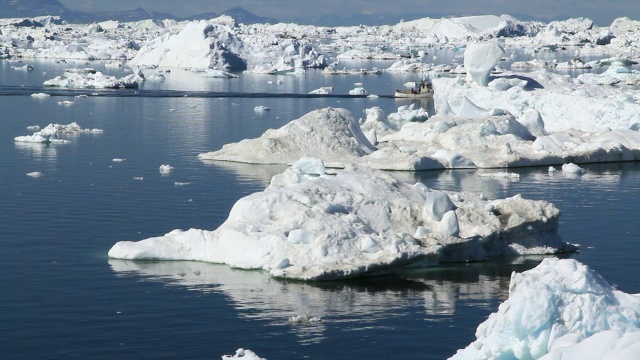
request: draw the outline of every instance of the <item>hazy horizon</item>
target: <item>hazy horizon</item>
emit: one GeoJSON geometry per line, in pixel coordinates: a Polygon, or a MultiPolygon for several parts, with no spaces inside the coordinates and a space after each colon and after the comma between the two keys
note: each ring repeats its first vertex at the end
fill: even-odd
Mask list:
{"type": "Polygon", "coordinates": [[[95,0],[60,0],[67,8],[84,11],[111,11],[128,10],[140,7],[150,11],[169,13],[179,17],[185,17],[210,12],[220,13],[234,7],[241,7],[257,15],[276,19],[280,21],[320,25],[330,23],[334,24],[363,16],[370,16],[374,19],[405,18],[409,20],[430,15],[434,16],[493,15],[509,14],[518,17],[527,17],[541,19],[588,17],[599,25],[608,25],[616,18],[625,16],[634,19],[640,19],[640,2],[636,0],[621,0],[603,5],[602,1],[587,0],[583,1],[567,0],[552,1],[546,0],[533,2],[522,0],[515,0],[508,2],[493,0],[481,3],[471,0],[461,0],[453,2],[446,2],[427,0],[405,0],[402,7],[394,2],[375,0],[360,0],[345,2],[337,0],[325,0],[321,2],[305,0],[287,0],[275,1],[253,0],[220,0],[213,3],[207,0],[191,0],[180,2],[173,0],[111,0],[107,2],[95,0]]]}

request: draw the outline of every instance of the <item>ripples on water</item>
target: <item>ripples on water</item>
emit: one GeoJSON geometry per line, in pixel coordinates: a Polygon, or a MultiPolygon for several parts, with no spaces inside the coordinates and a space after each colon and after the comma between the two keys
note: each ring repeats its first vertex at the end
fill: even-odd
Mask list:
{"type": "MultiPolygon", "coordinates": [[[[98,92],[102,95],[75,99],[76,91],[59,90],[51,99],[32,99],[29,94],[41,91],[40,82],[53,77],[64,65],[43,62],[35,64],[43,73],[17,74],[0,61],[3,82],[0,93],[0,119],[4,128],[0,135],[0,195],[3,256],[0,325],[3,336],[0,347],[3,358],[101,359],[216,358],[244,346],[269,359],[429,358],[442,360],[472,341],[476,326],[507,297],[510,273],[535,267],[541,258],[496,259],[483,263],[446,265],[442,267],[403,272],[390,276],[326,283],[308,283],[270,279],[264,272],[233,270],[225,266],[190,262],[135,262],[107,259],[106,252],[115,242],[161,235],[176,228],[214,229],[222,223],[236,199],[262,189],[285,167],[199,161],[196,154],[220,148],[225,143],[257,136],[317,108],[333,105],[348,108],[357,117],[364,117],[363,109],[379,105],[387,114],[408,103],[389,99],[291,97],[324,86],[333,85],[342,94],[361,81],[370,92],[384,94],[413,77],[327,77],[310,72],[304,78],[282,77],[284,84],[267,84],[275,77],[247,75],[240,79],[204,79],[193,73],[172,73],[165,83],[147,84],[137,92],[98,92]],[[104,134],[78,134],[66,145],[14,144],[14,137],[28,134],[27,125],[67,124],[75,121],[85,128],[102,128],[104,134]],[[267,98],[219,96],[218,92],[265,93],[279,92],[267,98]],[[319,323],[290,324],[288,318],[299,314],[323,318],[319,323]],[[170,175],[161,175],[157,169],[164,163],[176,167],[170,175]],[[254,113],[256,105],[270,106],[271,112],[254,113]],[[31,171],[42,171],[42,178],[26,177],[31,171]],[[76,102],[69,107],[56,104],[62,99],[76,102]]],[[[393,173],[404,182],[422,182],[431,187],[484,193],[491,199],[522,193],[525,197],[553,201],[562,211],[560,234],[564,240],[584,245],[575,258],[588,264],[625,292],[640,292],[636,251],[640,226],[635,211],[640,179],[639,164],[586,165],[587,174],[571,178],[561,173],[549,174],[546,168],[512,169],[521,175],[519,181],[481,177],[473,170],[393,173]]]]}

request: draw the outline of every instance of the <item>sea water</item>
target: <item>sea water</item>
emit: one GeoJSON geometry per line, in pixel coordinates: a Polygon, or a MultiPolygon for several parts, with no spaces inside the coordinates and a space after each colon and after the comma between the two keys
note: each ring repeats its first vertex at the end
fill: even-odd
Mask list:
{"type": "MultiPolygon", "coordinates": [[[[315,109],[328,106],[348,108],[357,117],[364,117],[364,109],[379,105],[387,115],[408,102],[391,98],[309,97],[303,95],[322,86],[332,86],[336,95],[345,94],[359,82],[373,94],[387,95],[416,75],[327,76],[313,70],[302,76],[275,76],[242,74],[240,79],[213,79],[184,70],[171,70],[164,82],[146,82],[139,90],[69,91],[41,88],[42,81],[61,74],[64,68],[90,66],[121,77],[126,71],[107,69],[100,63],[57,63],[53,61],[30,61],[36,70],[22,73],[9,67],[20,63],[0,61],[0,189],[0,245],[2,249],[0,284],[0,353],[3,359],[214,359],[244,347],[268,359],[446,358],[473,340],[475,329],[507,297],[510,274],[537,266],[541,257],[495,259],[482,263],[456,264],[360,280],[313,283],[273,280],[263,272],[235,270],[226,266],[191,262],[136,262],[108,259],[106,253],[115,242],[162,235],[176,228],[216,229],[237,199],[263,189],[284,167],[198,161],[198,153],[219,149],[223,144],[259,135],[315,109]],[[13,137],[30,134],[28,125],[67,124],[75,121],[84,128],[101,128],[104,133],[66,136],[72,143],[59,145],[14,144],[13,137]],[[289,323],[288,318],[300,315],[320,317],[321,322],[289,323]],[[176,169],[166,176],[157,171],[161,164],[169,164],[176,169]],[[34,92],[52,93],[48,99],[31,98],[34,92]],[[258,113],[253,110],[256,105],[267,106],[272,110],[258,113]],[[36,170],[43,174],[37,179],[25,175],[36,170]],[[63,100],[75,102],[71,105],[58,105],[63,100]]],[[[582,244],[580,253],[573,255],[625,292],[640,293],[637,254],[639,226],[636,200],[640,194],[640,164],[628,163],[584,166],[587,171],[582,177],[548,173],[546,168],[512,169],[521,175],[519,180],[486,178],[471,170],[394,173],[401,180],[443,189],[481,192],[491,199],[515,195],[552,201],[562,210],[560,233],[565,241],[582,244]]],[[[426,102],[415,104],[427,108],[434,106],[426,102]]]]}

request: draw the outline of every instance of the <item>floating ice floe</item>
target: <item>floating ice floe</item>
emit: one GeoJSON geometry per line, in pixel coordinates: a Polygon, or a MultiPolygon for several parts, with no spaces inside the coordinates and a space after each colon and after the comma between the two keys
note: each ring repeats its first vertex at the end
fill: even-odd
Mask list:
{"type": "Polygon", "coordinates": [[[304,155],[321,159],[330,166],[342,166],[345,161],[350,162],[375,150],[374,146],[370,143],[362,132],[357,122],[347,110],[343,109],[326,108],[311,112],[296,120],[290,122],[279,129],[267,130],[261,138],[244,140],[236,144],[228,144],[218,151],[197,155],[201,160],[224,160],[253,163],[276,164],[291,164],[304,155]]]}
{"type": "Polygon", "coordinates": [[[564,62],[557,63],[555,66],[556,69],[568,70],[579,69],[591,69],[592,67],[589,63],[584,63],[581,59],[577,58],[575,58],[568,61],[564,62]]]}
{"type": "Polygon", "coordinates": [[[439,108],[439,113],[422,122],[405,122],[405,116],[414,115],[411,108],[399,108],[398,117],[404,119],[396,126],[373,107],[361,127],[348,110],[328,108],[316,110],[277,129],[270,129],[257,139],[246,139],[238,143],[224,145],[220,150],[199,154],[199,159],[269,164],[291,164],[300,157],[306,155],[320,158],[330,167],[341,167],[348,163],[363,163],[375,168],[387,170],[417,170],[455,168],[496,168],[551,165],[561,165],[568,162],[581,163],[629,161],[640,160],[640,132],[633,130],[604,130],[600,132],[586,132],[574,130],[549,134],[545,129],[545,123],[536,110],[524,112],[519,119],[500,109],[482,109],[466,99],[455,113],[445,101],[439,108]]]}
{"type": "Polygon", "coordinates": [[[640,294],[633,295],[617,290],[592,270],[575,260],[548,258],[534,269],[520,273],[512,273],[509,291],[509,298],[477,328],[476,335],[477,340],[455,354],[450,360],[505,359],[535,359],[554,360],[569,359],[592,360],[612,359],[621,360],[636,360],[640,351],[640,294]]]}
{"type": "Polygon", "coordinates": [[[35,93],[31,94],[31,97],[41,99],[45,99],[50,97],[50,94],[42,93],[35,93]]]}
{"type": "Polygon", "coordinates": [[[266,359],[259,357],[257,354],[250,350],[241,348],[235,351],[237,352],[233,355],[224,355],[222,356],[222,360],[232,360],[236,359],[249,360],[266,360],[266,359]]]}
{"type": "Polygon", "coordinates": [[[316,89],[309,92],[309,94],[314,95],[326,95],[330,94],[333,90],[333,87],[322,87],[317,89],[316,89]]]}
{"type": "Polygon", "coordinates": [[[564,172],[577,174],[581,174],[585,172],[585,170],[577,165],[573,163],[569,163],[567,164],[563,164],[562,167],[562,171],[564,172]]]}
{"type": "Polygon", "coordinates": [[[365,96],[369,94],[367,90],[362,87],[357,87],[349,91],[349,95],[358,96],[365,96]]]}
{"type": "Polygon", "coordinates": [[[268,111],[272,110],[269,107],[260,105],[254,107],[254,112],[259,112],[257,113],[268,111]]]}
{"type": "Polygon", "coordinates": [[[123,162],[127,160],[123,158],[122,158],[114,158],[113,157],[112,162],[123,162]]]}
{"type": "Polygon", "coordinates": [[[356,167],[329,173],[318,159],[302,158],[282,174],[274,176],[266,189],[238,200],[231,210],[226,221],[215,231],[192,229],[187,231],[175,230],[165,235],[136,242],[120,241],[110,249],[108,257],[135,260],[191,260],[227,264],[233,267],[264,270],[277,277],[311,280],[348,278],[391,271],[406,266],[433,266],[442,262],[483,260],[486,256],[540,254],[576,251],[576,246],[562,242],[557,233],[559,210],[549,202],[528,200],[518,196],[504,199],[488,200],[472,193],[451,193],[428,188],[422,184],[408,185],[397,180],[387,173],[356,167]]]}
{"type": "Polygon", "coordinates": [[[38,126],[28,127],[29,130],[37,130],[31,135],[14,137],[14,142],[41,143],[65,144],[71,142],[68,140],[59,138],[59,134],[73,134],[86,133],[99,134],[103,133],[103,129],[83,129],[75,122],[66,125],[56,124],[50,124],[41,130],[38,126]]]}
{"type": "Polygon", "coordinates": [[[159,167],[159,172],[164,175],[171,173],[174,169],[175,168],[167,164],[164,164],[159,167]]]}
{"type": "Polygon", "coordinates": [[[208,68],[208,69],[204,70],[207,77],[216,78],[239,78],[239,76],[228,72],[208,68]]]}
{"type": "Polygon", "coordinates": [[[106,75],[98,71],[94,72],[86,71],[66,71],[63,75],[55,77],[54,79],[47,80],[42,84],[45,86],[71,88],[92,88],[103,89],[110,88],[114,89],[123,88],[138,88],[140,81],[144,81],[144,77],[140,72],[128,75],[122,78],[118,78],[114,76],[106,75]]]}
{"type": "Polygon", "coordinates": [[[511,64],[511,68],[514,69],[526,69],[535,68],[533,69],[540,68],[546,68],[550,66],[547,61],[539,59],[531,59],[533,60],[525,61],[516,61],[511,64]]]}
{"type": "Polygon", "coordinates": [[[37,178],[41,177],[43,175],[42,172],[41,172],[35,171],[37,172],[32,172],[25,174],[30,177],[37,178]]]}
{"type": "Polygon", "coordinates": [[[293,316],[288,318],[288,323],[296,325],[304,324],[308,324],[320,322],[322,320],[320,317],[316,317],[304,315],[296,315],[298,316],[293,316]]]}
{"type": "Polygon", "coordinates": [[[29,64],[27,64],[23,66],[11,66],[14,70],[23,71],[32,71],[34,70],[34,66],[29,64]]]}

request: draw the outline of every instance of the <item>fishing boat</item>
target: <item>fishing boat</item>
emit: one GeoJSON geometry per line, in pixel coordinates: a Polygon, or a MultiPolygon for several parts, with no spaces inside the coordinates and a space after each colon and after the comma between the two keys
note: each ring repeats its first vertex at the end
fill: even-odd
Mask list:
{"type": "Polygon", "coordinates": [[[421,81],[418,85],[411,89],[403,90],[396,90],[394,96],[396,98],[428,98],[433,97],[434,91],[431,82],[427,81],[421,81]]]}

